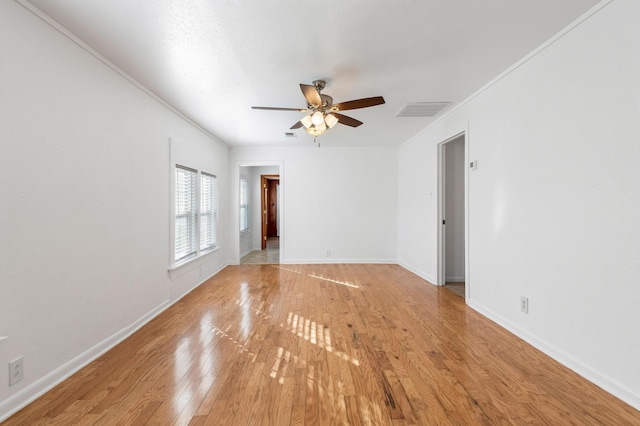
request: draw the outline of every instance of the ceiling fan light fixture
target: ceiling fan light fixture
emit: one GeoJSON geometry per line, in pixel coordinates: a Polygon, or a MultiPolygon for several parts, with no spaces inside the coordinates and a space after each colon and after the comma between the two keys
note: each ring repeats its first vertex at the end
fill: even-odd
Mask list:
{"type": "Polygon", "coordinates": [[[325,117],[325,123],[328,128],[332,128],[338,123],[338,119],[332,114],[327,114],[325,117]]]}
{"type": "Polygon", "coordinates": [[[307,132],[307,133],[315,137],[322,135],[327,129],[326,124],[325,126],[324,122],[319,125],[314,125],[304,130],[307,132]]]}
{"type": "Polygon", "coordinates": [[[312,85],[304,84],[300,84],[300,88],[306,100],[306,108],[292,108],[252,106],[251,109],[268,110],[291,111],[303,112],[307,114],[289,128],[292,130],[303,128],[309,134],[316,137],[321,135],[339,123],[351,127],[358,127],[364,123],[341,113],[343,111],[365,108],[380,105],[385,103],[384,97],[379,96],[357,99],[336,104],[333,103],[333,98],[325,94],[321,94],[321,90],[325,87],[325,80],[315,80],[312,85]]]}
{"type": "Polygon", "coordinates": [[[324,124],[324,115],[322,112],[318,111],[316,111],[311,117],[311,119],[314,125],[317,126],[324,124]]]}
{"type": "Polygon", "coordinates": [[[300,120],[300,121],[306,129],[310,128],[312,125],[313,124],[311,115],[307,115],[300,120]]]}
{"type": "Polygon", "coordinates": [[[320,135],[321,133],[315,127],[311,127],[307,129],[305,129],[306,132],[312,136],[316,137],[320,135]]]}

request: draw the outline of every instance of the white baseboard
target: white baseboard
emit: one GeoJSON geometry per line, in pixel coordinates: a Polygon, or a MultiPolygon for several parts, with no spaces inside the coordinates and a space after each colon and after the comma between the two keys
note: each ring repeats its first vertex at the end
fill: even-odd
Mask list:
{"type": "Polygon", "coordinates": [[[197,288],[212,277],[216,275],[221,271],[228,266],[232,265],[234,263],[227,261],[220,266],[212,273],[208,276],[200,281],[195,285],[183,293],[178,296],[173,300],[169,306],[173,305],[191,292],[197,288]]]}
{"type": "Polygon", "coordinates": [[[130,325],[120,330],[46,375],[12,396],[0,403],[0,423],[35,400],[90,363],[124,340],[165,310],[171,305],[170,301],[165,301],[147,313],[130,325]]]}
{"type": "Polygon", "coordinates": [[[465,277],[445,277],[445,282],[450,283],[448,282],[454,283],[461,282],[465,282],[465,277]]]}
{"type": "MultiPolygon", "coordinates": [[[[0,423],[93,361],[124,340],[165,310],[230,264],[227,262],[205,279],[173,301],[168,300],[157,306],[130,325],[120,330],[27,387],[19,392],[0,403],[0,423]]],[[[530,344],[598,386],[640,411],[640,395],[612,379],[577,360],[545,341],[531,334],[484,306],[471,299],[467,299],[467,304],[481,314],[530,344]]],[[[293,259],[286,262],[292,264],[361,263],[396,264],[396,260],[364,259],[317,259],[297,260],[293,259]]],[[[434,277],[407,264],[399,263],[399,265],[429,282],[434,283],[434,277]]]]}
{"type": "Polygon", "coordinates": [[[122,342],[154,318],[229,265],[228,261],[206,278],[174,300],[167,300],[145,314],[133,323],[110,336],[94,346],[23,389],[0,403],[0,422],[5,420],[47,392],[114,347],[122,342]]]}
{"type": "Polygon", "coordinates": [[[409,271],[432,284],[432,285],[436,285],[436,277],[432,276],[432,275],[425,272],[408,264],[403,262],[399,262],[398,265],[409,271]]]}
{"type": "Polygon", "coordinates": [[[467,303],[470,307],[515,335],[523,339],[534,347],[601,388],[638,410],[640,410],[640,395],[613,379],[578,360],[551,344],[540,338],[529,333],[517,325],[504,318],[485,306],[473,300],[467,299],[467,303]]]}

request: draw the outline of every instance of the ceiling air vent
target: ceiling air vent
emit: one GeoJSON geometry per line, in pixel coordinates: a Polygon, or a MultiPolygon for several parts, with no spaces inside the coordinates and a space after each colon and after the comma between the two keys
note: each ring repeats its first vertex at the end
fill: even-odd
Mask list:
{"type": "Polygon", "coordinates": [[[297,135],[293,132],[286,132],[285,135],[286,137],[291,138],[295,138],[296,136],[297,135]]]}
{"type": "Polygon", "coordinates": [[[403,108],[396,114],[396,117],[433,117],[452,103],[450,102],[416,102],[414,103],[409,103],[405,104],[403,108]]]}

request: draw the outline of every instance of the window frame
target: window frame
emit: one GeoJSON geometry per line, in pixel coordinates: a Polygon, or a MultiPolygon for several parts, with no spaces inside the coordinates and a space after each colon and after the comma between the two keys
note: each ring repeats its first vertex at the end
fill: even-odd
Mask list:
{"type": "Polygon", "coordinates": [[[245,178],[240,178],[240,192],[239,196],[240,202],[239,211],[240,231],[239,229],[241,235],[250,232],[249,200],[249,181],[245,178]],[[243,223],[243,210],[244,212],[245,223],[243,223]]]}
{"type": "Polygon", "coordinates": [[[218,233],[219,199],[218,180],[216,175],[192,168],[178,163],[174,163],[173,172],[171,229],[172,227],[171,250],[171,269],[177,268],[218,249],[218,233]],[[179,192],[179,179],[178,174],[181,170],[193,173],[196,188],[191,192],[195,194],[195,199],[191,200],[191,206],[195,205],[195,214],[189,213],[195,216],[195,226],[191,228],[187,227],[192,234],[194,247],[189,247],[188,253],[183,254],[177,252],[178,244],[180,237],[178,233],[179,225],[177,216],[186,214],[179,207],[178,203],[184,199],[179,192]],[[202,203],[205,198],[203,192],[204,188],[203,179],[212,179],[209,193],[210,207],[205,216],[211,217],[212,243],[201,247],[203,226],[203,207],[202,203]]]}
{"type": "Polygon", "coordinates": [[[199,178],[200,187],[198,193],[200,197],[199,204],[198,220],[199,230],[199,237],[198,242],[199,252],[203,253],[213,250],[217,247],[218,201],[217,176],[204,172],[200,172],[200,180],[199,178]],[[211,188],[209,196],[210,200],[210,213],[208,209],[206,215],[210,217],[212,231],[211,229],[212,236],[210,237],[211,243],[204,247],[202,246],[203,240],[203,216],[205,216],[203,204],[205,201],[204,186],[204,178],[212,180],[211,188]]]}
{"type": "Polygon", "coordinates": [[[197,170],[186,167],[177,164],[174,171],[174,204],[173,217],[174,228],[173,237],[173,255],[175,264],[183,263],[188,260],[197,256],[198,214],[198,209],[197,205],[198,193],[197,170]],[[188,185],[191,193],[189,194],[179,191],[182,185],[179,173],[188,173],[191,181],[188,185]],[[178,246],[188,246],[179,253],[178,246]],[[186,228],[186,233],[178,232],[182,228],[186,228]],[[188,240],[186,244],[181,244],[184,239],[188,240]],[[185,222],[183,225],[179,222],[185,222]],[[181,204],[184,208],[180,208],[181,204]]]}

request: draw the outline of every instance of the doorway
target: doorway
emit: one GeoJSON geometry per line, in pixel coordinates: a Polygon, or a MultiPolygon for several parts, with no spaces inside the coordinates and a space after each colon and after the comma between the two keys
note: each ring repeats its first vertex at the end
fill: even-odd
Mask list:
{"type": "Polygon", "coordinates": [[[261,202],[262,222],[261,229],[262,239],[261,244],[263,250],[267,249],[268,242],[270,247],[274,247],[274,241],[279,241],[279,190],[280,184],[279,175],[261,175],[261,202]]]}
{"type": "Polygon", "coordinates": [[[284,181],[283,168],[281,162],[269,162],[265,163],[257,161],[238,165],[238,200],[238,230],[238,264],[278,264],[282,262],[283,248],[285,242],[284,211],[284,181]]]}
{"type": "Polygon", "coordinates": [[[439,158],[439,212],[438,285],[445,286],[460,296],[465,297],[468,293],[466,278],[466,201],[467,197],[466,176],[466,151],[465,134],[460,134],[440,144],[438,148],[439,158]]]}

